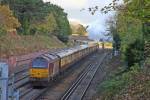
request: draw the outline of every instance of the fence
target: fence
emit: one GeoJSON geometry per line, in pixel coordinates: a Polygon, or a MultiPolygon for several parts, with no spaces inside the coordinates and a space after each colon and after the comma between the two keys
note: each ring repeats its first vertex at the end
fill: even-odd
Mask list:
{"type": "Polygon", "coordinates": [[[8,65],[5,63],[0,63],[0,100],[8,100],[8,65]]]}

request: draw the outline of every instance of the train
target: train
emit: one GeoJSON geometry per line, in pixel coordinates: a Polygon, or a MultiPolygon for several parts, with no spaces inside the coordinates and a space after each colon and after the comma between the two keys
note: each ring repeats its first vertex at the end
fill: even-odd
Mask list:
{"type": "Polygon", "coordinates": [[[30,65],[29,70],[29,79],[30,83],[34,86],[48,86],[48,85],[50,82],[55,80],[66,71],[67,71],[68,68],[70,68],[70,66],[74,64],[88,55],[92,53],[97,51],[99,47],[100,46],[96,43],[88,43],[90,44],[86,44],[73,47],[60,50],[52,53],[53,52],[48,52],[37,57],[32,60],[29,65],[30,65]]]}

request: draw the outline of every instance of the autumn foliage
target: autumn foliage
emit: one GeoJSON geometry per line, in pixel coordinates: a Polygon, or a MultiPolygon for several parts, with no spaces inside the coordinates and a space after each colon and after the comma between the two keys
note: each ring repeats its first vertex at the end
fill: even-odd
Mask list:
{"type": "Polygon", "coordinates": [[[18,19],[13,16],[13,12],[9,9],[9,6],[1,5],[0,6],[0,25],[3,26],[6,31],[14,30],[15,29],[19,27],[20,27],[20,23],[19,23],[18,19]]]}
{"type": "Polygon", "coordinates": [[[72,34],[80,35],[85,36],[87,35],[87,33],[86,29],[83,25],[76,22],[70,22],[70,26],[72,31],[72,34]]]}

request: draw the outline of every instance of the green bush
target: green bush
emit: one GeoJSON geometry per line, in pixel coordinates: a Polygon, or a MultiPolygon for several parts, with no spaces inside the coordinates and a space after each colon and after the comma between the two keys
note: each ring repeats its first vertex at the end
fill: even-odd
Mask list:
{"type": "Polygon", "coordinates": [[[1,26],[0,27],[0,37],[6,34],[6,30],[1,26]]]}
{"type": "Polygon", "coordinates": [[[125,61],[127,61],[128,67],[129,69],[132,65],[133,67],[135,63],[140,64],[138,65],[142,64],[140,63],[143,59],[143,54],[142,56],[143,52],[143,46],[142,48],[143,44],[141,40],[137,40],[133,43],[129,44],[125,51],[124,55],[125,57],[125,61]]]}
{"type": "Polygon", "coordinates": [[[130,71],[123,73],[120,75],[115,75],[111,77],[110,76],[108,80],[106,80],[100,84],[98,88],[98,92],[101,93],[103,99],[106,100],[111,100],[113,97],[114,96],[117,94],[118,94],[126,87],[130,84],[133,84],[134,82],[133,77],[134,79],[134,75],[138,74],[140,70],[140,66],[139,68],[138,64],[134,64],[136,65],[132,66],[130,71]]]}

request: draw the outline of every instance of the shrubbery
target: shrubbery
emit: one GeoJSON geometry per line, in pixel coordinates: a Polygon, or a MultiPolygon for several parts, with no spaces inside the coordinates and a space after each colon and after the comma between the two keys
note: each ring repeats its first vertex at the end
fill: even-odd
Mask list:
{"type": "Polygon", "coordinates": [[[100,99],[105,100],[110,100],[118,94],[126,87],[129,85],[133,84],[135,82],[134,80],[134,76],[138,74],[139,72],[140,74],[140,66],[139,68],[138,64],[134,64],[136,65],[132,66],[130,71],[126,72],[124,72],[118,75],[119,74],[112,75],[114,76],[109,76],[109,79],[106,80],[100,84],[98,90],[101,95],[100,99]]]}

